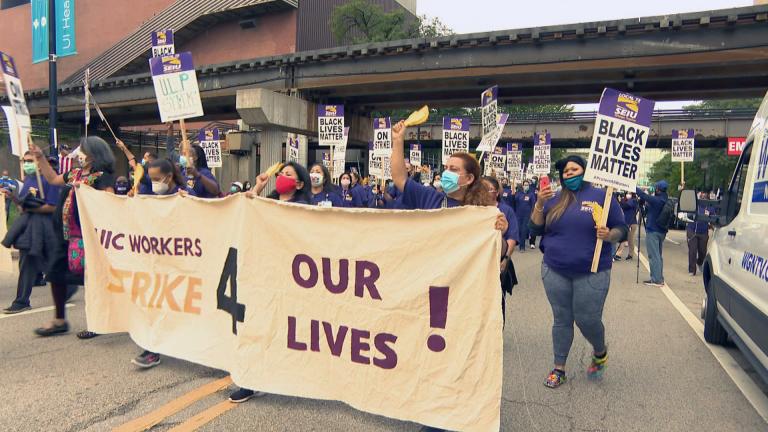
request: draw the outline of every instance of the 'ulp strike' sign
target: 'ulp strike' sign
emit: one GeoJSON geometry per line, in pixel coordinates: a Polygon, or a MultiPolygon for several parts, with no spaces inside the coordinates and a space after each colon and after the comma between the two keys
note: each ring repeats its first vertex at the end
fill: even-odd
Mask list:
{"type": "Polygon", "coordinates": [[[156,96],[162,122],[169,122],[189,118],[198,117],[204,115],[191,52],[183,52],[177,54],[160,57],[154,57],[149,60],[156,96]]]}
{"type": "Polygon", "coordinates": [[[690,162],[694,160],[694,129],[689,129],[685,130],[672,130],[672,153],[671,158],[672,162],[690,162]]]}
{"type": "Polygon", "coordinates": [[[442,164],[446,165],[448,160],[452,154],[460,152],[469,152],[469,146],[470,118],[443,117],[443,124],[442,151],[442,164]]]}
{"type": "Polygon", "coordinates": [[[342,145],[344,142],[344,107],[341,105],[318,105],[318,136],[319,146],[333,146],[342,145]]]}
{"type": "Polygon", "coordinates": [[[612,89],[606,87],[601,98],[598,115],[595,122],[593,139],[584,180],[597,184],[622,190],[635,190],[641,156],[647,142],[655,102],[650,100],[612,89]]]}

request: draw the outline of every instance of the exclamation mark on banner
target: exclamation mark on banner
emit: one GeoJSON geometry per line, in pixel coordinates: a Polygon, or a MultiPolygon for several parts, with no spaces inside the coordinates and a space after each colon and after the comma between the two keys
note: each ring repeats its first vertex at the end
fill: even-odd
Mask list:
{"type": "MultiPolygon", "coordinates": [[[[429,291],[430,311],[430,328],[436,328],[445,329],[446,326],[449,290],[449,287],[430,287],[429,291]]],[[[434,352],[442,352],[446,346],[446,342],[443,336],[437,334],[429,335],[427,342],[428,348],[434,352]]]]}

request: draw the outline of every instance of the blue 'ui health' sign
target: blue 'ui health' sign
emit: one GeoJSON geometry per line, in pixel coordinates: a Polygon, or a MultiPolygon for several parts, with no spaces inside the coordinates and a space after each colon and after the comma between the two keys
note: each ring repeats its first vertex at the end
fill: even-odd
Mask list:
{"type": "MultiPolygon", "coordinates": [[[[75,34],[75,0],[55,0],[56,34],[56,53],[58,57],[62,57],[77,54],[75,34]]],[[[33,59],[33,63],[39,63],[48,60],[49,52],[49,42],[48,35],[50,23],[49,14],[49,0],[32,0],[31,5],[32,29],[33,59]]]]}

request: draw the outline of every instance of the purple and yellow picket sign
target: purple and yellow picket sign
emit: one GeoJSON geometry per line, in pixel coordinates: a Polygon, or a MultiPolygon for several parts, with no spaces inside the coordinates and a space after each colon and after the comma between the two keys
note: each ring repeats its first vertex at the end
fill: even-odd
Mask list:
{"type": "Polygon", "coordinates": [[[341,145],[344,139],[344,127],[345,123],[344,116],[344,105],[319,105],[317,109],[318,121],[318,138],[319,146],[326,147],[331,147],[341,145]]]}
{"type": "Polygon", "coordinates": [[[548,175],[551,170],[551,135],[548,131],[543,133],[535,133],[533,136],[533,172],[537,175],[548,175]]]}
{"type": "Polygon", "coordinates": [[[442,149],[442,164],[446,165],[448,160],[452,154],[460,152],[469,153],[469,141],[470,119],[462,117],[443,117],[443,124],[442,149]]]}
{"type": "MultiPolygon", "coordinates": [[[[612,89],[607,88],[603,91],[594,127],[594,133],[584,178],[588,182],[606,187],[606,196],[600,211],[600,218],[596,221],[598,226],[604,226],[607,222],[611,198],[615,189],[633,192],[636,188],[642,153],[647,143],[655,102],[638,96],[612,89]]],[[[597,270],[604,241],[597,238],[592,267],[593,274],[597,270]]]]}
{"type": "Polygon", "coordinates": [[[152,52],[152,57],[161,57],[175,54],[174,33],[172,29],[167,29],[165,30],[152,32],[151,36],[152,52]]]}

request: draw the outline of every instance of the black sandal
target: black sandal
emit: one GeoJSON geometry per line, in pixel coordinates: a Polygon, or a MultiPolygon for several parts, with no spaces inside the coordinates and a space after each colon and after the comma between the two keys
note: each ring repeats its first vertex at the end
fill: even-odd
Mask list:
{"type": "Polygon", "coordinates": [[[87,339],[91,339],[96,337],[100,335],[99,334],[86,330],[77,333],[76,337],[83,340],[87,339]]]}

